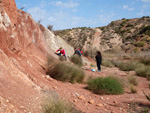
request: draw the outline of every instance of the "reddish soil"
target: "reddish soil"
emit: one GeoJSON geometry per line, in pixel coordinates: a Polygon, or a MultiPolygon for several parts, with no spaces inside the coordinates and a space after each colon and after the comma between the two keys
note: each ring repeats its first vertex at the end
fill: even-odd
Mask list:
{"type": "MultiPolygon", "coordinates": [[[[77,108],[84,112],[89,113],[109,113],[113,112],[116,113],[120,113],[124,112],[125,113],[129,111],[130,104],[131,104],[134,102],[140,103],[144,105],[146,104],[150,105],[150,102],[147,101],[143,93],[143,90],[146,94],[150,93],[149,91],[148,82],[145,78],[137,77],[138,82],[138,86],[136,86],[136,89],[139,91],[135,94],[131,94],[129,88],[127,88],[125,89],[125,93],[122,95],[99,95],[95,94],[90,91],[86,89],[87,84],[78,84],[62,83],[62,82],[51,79],[50,81],[51,81],[50,83],[54,90],[65,99],[70,101],[74,103],[77,108]],[[94,101],[92,102],[90,104],[90,101],[94,101]]],[[[102,72],[93,72],[86,70],[85,71],[86,75],[91,76],[98,77],[102,77],[110,75],[116,75],[124,78],[127,77],[128,74],[124,72],[120,71],[116,68],[104,68],[102,72]]]]}

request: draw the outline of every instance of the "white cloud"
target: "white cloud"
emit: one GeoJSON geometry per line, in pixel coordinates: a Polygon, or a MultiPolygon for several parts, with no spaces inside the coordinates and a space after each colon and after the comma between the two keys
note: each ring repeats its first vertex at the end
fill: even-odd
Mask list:
{"type": "Polygon", "coordinates": [[[125,9],[129,11],[133,11],[135,9],[128,6],[129,5],[125,5],[124,4],[123,9],[125,9]]]}
{"type": "Polygon", "coordinates": [[[150,0],[142,0],[142,2],[150,2],[150,0]]]}
{"type": "Polygon", "coordinates": [[[143,16],[144,14],[144,10],[140,11],[142,12],[137,13],[138,16],[143,16]]]}
{"type": "Polygon", "coordinates": [[[71,0],[67,2],[64,2],[64,3],[60,1],[52,2],[50,3],[58,7],[65,8],[71,8],[71,9],[79,6],[80,5],[76,2],[74,2],[71,0]]]}
{"type": "Polygon", "coordinates": [[[123,8],[126,9],[128,8],[128,5],[124,5],[123,8]]]}

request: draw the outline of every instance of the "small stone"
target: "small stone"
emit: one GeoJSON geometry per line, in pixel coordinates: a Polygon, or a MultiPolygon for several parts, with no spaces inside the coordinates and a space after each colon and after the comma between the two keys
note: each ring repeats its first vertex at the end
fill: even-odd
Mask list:
{"type": "Polygon", "coordinates": [[[103,104],[99,104],[101,103],[97,104],[96,106],[101,107],[103,107],[103,104]]]}
{"type": "Polygon", "coordinates": [[[53,86],[53,89],[57,89],[57,87],[55,86],[53,86]]]}
{"type": "Polygon", "coordinates": [[[77,100],[73,100],[73,102],[77,102],[77,100]]]}
{"type": "Polygon", "coordinates": [[[6,100],[7,103],[9,103],[9,100],[6,100]]]}
{"type": "Polygon", "coordinates": [[[94,100],[90,100],[89,102],[90,104],[94,104],[95,101],[94,100]]]}
{"type": "Polygon", "coordinates": [[[119,110],[122,110],[122,108],[119,108],[119,110]]]}
{"type": "Polygon", "coordinates": [[[85,97],[82,95],[78,97],[80,100],[85,100],[85,97]]]}
{"type": "Polygon", "coordinates": [[[25,108],[23,107],[25,106],[20,106],[21,109],[25,108]]]}
{"type": "Polygon", "coordinates": [[[50,79],[50,76],[48,75],[46,75],[46,79],[50,79]]]}
{"type": "Polygon", "coordinates": [[[109,100],[109,98],[106,99],[109,100]]]}
{"type": "Polygon", "coordinates": [[[79,97],[79,94],[77,93],[74,94],[78,97],[79,97]]]}
{"type": "Polygon", "coordinates": [[[104,98],[102,97],[99,99],[104,100],[104,98]]]}
{"type": "Polygon", "coordinates": [[[114,101],[112,102],[116,104],[118,102],[114,101]]]}

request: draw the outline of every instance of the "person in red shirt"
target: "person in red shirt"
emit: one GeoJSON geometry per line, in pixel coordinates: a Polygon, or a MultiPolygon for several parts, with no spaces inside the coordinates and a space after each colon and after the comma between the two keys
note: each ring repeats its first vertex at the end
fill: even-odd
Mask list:
{"type": "Polygon", "coordinates": [[[65,54],[65,50],[61,47],[54,53],[57,54],[59,56],[63,55],[67,61],[67,59],[65,54]]]}

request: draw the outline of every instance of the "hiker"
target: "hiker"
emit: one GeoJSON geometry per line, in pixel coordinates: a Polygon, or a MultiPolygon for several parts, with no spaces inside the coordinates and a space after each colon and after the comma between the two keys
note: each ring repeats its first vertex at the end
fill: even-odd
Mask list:
{"type": "Polygon", "coordinates": [[[61,47],[54,53],[57,54],[59,56],[63,55],[67,61],[67,59],[65,54],[65,50],[61,47]]]}
{"type": "Polygon", "coordinates": [[[82,55],[83,53],[82,49],[78,49],[81,53],[82,55]]]}
{"type": "Polygon", "coordinates": [[[96,57],[95,55],[97,65],[98,71],[99,73],[101,71],[101,67],[102,59],[101,53],[102,52],[98,51],[96,57]]]}
{"type": "Polygon", "coordinates": [[[80,51],[81,50],[79,50],[76,48],[74,48],[74,52],[75,50],[74,55],[78,54],[77,55],[81,57],[82,55],[80,51]]]}

